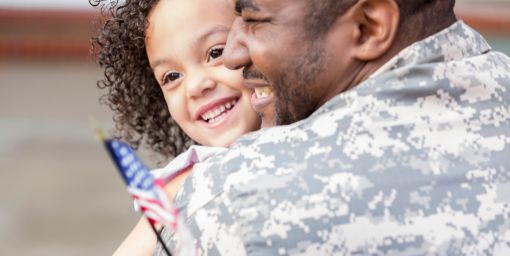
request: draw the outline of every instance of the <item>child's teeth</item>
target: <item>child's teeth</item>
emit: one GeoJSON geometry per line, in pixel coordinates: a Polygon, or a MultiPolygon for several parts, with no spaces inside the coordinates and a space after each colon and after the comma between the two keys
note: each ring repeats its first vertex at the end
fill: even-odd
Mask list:
{"type": "Polygon", "coordinates": [[[237,102],[237,100],[232,100],[232,102],[228,102],[218,107],[213,110],[211,110],[203,115],[202,118],[210,123],[214,123],[217,122],[223,118],[226,114],[230,112],[230,110],[237,102]]]}

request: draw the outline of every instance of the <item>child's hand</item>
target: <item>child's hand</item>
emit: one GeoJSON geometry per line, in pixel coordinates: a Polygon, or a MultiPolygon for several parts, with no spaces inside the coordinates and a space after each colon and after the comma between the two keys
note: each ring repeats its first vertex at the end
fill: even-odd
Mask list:
{"type": "MultiPolygon", "coordinates": [[[[145,217],[142,217],[139,222],[129,235],[114,253],[113,256],[136,255],[151,255],[156,248],[157,243],[157,239],[148,221],[145,217]]],[[[170,198],[174,198],[177,191],[189,174],[191,173],[193,166],[189,166],[168,183],[165,186],[165,190],[170,198]]],[[[161,227],[156,226],[157,230],[161,227]]]]}

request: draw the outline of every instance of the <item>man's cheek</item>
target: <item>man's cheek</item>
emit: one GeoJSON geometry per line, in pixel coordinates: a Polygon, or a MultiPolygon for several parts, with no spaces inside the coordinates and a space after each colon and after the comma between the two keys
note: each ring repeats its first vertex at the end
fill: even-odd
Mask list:
{"type": "Polygon", "coordinates": [[[261,43],[254,45],[251,50],[251,55],[252,61],[256,69],[258,70],[271,81],[277,76],[278,72],[281,68],[277,60],[281,57],[275,54],[275,48],[270,45],[262,44],[261,43]]]}

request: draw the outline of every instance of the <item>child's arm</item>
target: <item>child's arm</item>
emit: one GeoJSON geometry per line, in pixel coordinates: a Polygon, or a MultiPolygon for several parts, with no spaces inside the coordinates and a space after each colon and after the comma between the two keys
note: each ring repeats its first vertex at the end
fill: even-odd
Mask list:
{"type": "MultiPolygon", "coordinates": [[[[144,255],[151,256],[156,247],[157,243],[157,238],[148,221],[145,217],[142,217],[138,223],[128,236],[122,243],[112,256],[139,255],[144,255]]],[[[182,184],[192,170],[193,166],[189,166],[181,172],[164,187],[169,196],[172,198],[174,197],[178,189],[182,184]]]]}
{"type": "Polygon", "coordinates": [[[149,224],[148,220],[143,216],[135,227],[115,252],[112,256],[137,255],[145,255],[150,256],[156,247],[156,243],[157,239],[152,228],[149,224]]]}

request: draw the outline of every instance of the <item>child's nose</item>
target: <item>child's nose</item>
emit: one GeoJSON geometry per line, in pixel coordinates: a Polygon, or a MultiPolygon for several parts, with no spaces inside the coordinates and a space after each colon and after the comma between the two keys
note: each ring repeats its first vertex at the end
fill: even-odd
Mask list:
{"type": "Polygon", "coordinates": [[[204,77],[198,78],[194,79],[193,79],[188,83],[187,88],[187,97],[190,98],[198,97],[203,96],[203,94],[207,91],[214,89],[216,86],[216,82],[212,79],[208,77],[204,77]]]}

